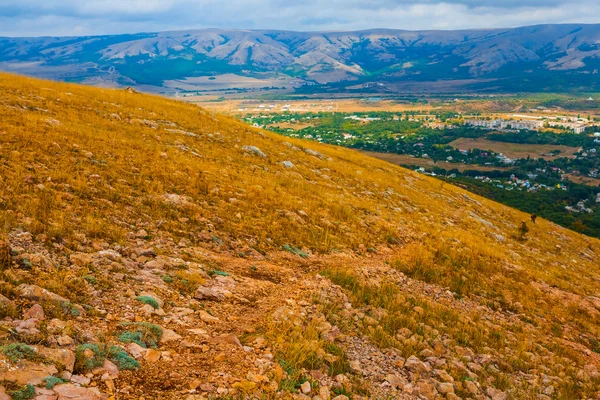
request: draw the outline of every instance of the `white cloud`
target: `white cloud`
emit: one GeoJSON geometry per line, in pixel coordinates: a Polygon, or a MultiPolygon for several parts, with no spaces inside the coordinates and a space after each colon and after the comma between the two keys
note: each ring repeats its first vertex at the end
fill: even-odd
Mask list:
{"type": "Polygon", "coordinates": [[[445,1],[427,0],[306,0],[300,3],[286,0],[114,0],[2,0],[0,4],[0,36],[74,35],[120,33],[215,27],[226,28],[278,29],[301,30],[344,30],[365,29],[378,27],[400,29],[451,29],[509,27],[547,23],[596,23],[600,14],[600,3],[596,0],[583,0],[574,4],[568,0],[498,0],[494,1],[476,0],[449,0],[445,1]]]}

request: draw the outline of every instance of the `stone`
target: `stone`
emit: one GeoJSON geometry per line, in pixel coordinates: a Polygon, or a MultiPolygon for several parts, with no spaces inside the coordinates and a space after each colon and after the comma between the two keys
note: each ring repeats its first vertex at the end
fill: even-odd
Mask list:
{"type": "Polygon", "coordinates": [[[160,358],[162,353],[160,351],[153,349],[148,349],[145,356],[145,360],[150,363],[152,363],[157,362],[160,358]]]}
{"type": "Polygon", "coordinates": [[[57,338],[57,341],[60,346],[68,346],[73,344],[74,342],[72,338],[70,336],[66,335],[62,335],[57,338]]]}
{"type": "Polygon", "coordinates": [[[0,294],[0,308],[13,308],[15,307],[15,303],[11,300],[5,297],[4,295],[0,294]]]}
{"type": "Polygon", "coordinates": [[[242,147],[242,149],[246,152],[251,153],[262,158],[267,158],[266,154],[259,149],[258,147],[254,146],[249,146],[247,145],[242,147]]]}
{"type": "Polygon", "coordinates": [[[321,386],[319,389],[319,398],[320,396],[322,400],[330,400],[331,398],[330,392],[329,388],[325,386],[321,386]]]}
{"type": "Polygon", "coordinates": [[[282,163],[285,168],[291,169],[295,167],[295,165],[290,161],[285,161],[282,163]]]}
{"type": "Polygon", "coordinates": [[[479,390],[477,386],[473,381],[469,380],[465,380],[463,383],[463,385],[467,392],[472,394],[476,394],[480,391],[479,390]]]}
{"type": "Polygon", "coordinates": [[[223,299],[224,297],[222,294],[215,291],[213,289],[202,286],[199,286],[195,294],[195,298],[199,300],[208,300],[219,301],[223,299]]]}
{"type": "Polygon", "coordinates": [[[208,383],[203,384],[199,385],[199,388],[201,391],[211,393],[209,392],[214,392],[215,389],[214,386],[208,383]]]}
{"type": "Polygon", "coordinates": [[[310,382],[306,381],[302,384],[301,385],[301,389],[302,393],[306,394],[306,395],[310,394],[312,390],[310,382]]]}
{"type": "Polygon", "coordinates": [[[24,319],[29,319],[34,318],[38,320],[43,320],[45,317],[44,311],[42,307],[38,304],[35,304],[30,308],[23,315],[24,319]]]}
{"type": "Polygon", "coordinates": [[[431,367],[425,363],[424,363],[417,358],[417,357],[413,355],[408,358],[405,363],[404,367],[412,372],[419,373],[426,373],[431,371],[431,367]]]}
{"type": "Polygon", "coordinates": [[[42,384],[45,377],[56,374],[58,370],[53,364],[37,364],[25,359],[21,359],[15,364],[11,363],[6,357],[2,356],[0,358],[0,381],[9,381],[22,386],[28,384],[36,386],[42,384]]]}
{"type": "Polygon", "coordinates": [[[163,334],[160,340],[160,343],[167,343],[175,341],[178,341],[182,339],[182,336],[181,336],[172,330],[168,329],[163,329],[163,334]]]}
{"type": "Polygon", "coordinates": [[[343,395],[339,395],[335,397],[331,400],[349,400],[349,398],[347,396],[343,395]]]}
{"type": "Polygon", "coordinates": [[[437,390],[438,392],[443,394],[452,393],[454,392],[454,388],[452,384],[453,383],[446,382],[442,382],[444,383],[438,383],[437,386],[437,390]]]}
{"type": "Polygon", "coordinates": [[[86,386],[90,384],[91,380],[91,379],[84,376],[78,375],[72,375],[70,379],[71,382],[78,385],[82,386],[86,386]]]}
{"type": "Polygon", "coordinates": [[[58,395],[58,400],[103,400],[103,397],[99,395],[96,391],[87,388],[79,387],[69,383],[62,384],[54,386],[54,390],[58,395]]]}
{"type": "Polygon", "coordinates": [[[209,314],[205,311],[204,310],[200,310],[199,315],[201,320],[207,323],[216,323],[220,322],[219,318],[213,316],[209,314]]]}
{"type": "Polygon", "coordinates": [[[231,344],[242,349],[243,349],[243,347],[238,337],[234,335],[222,335],[214,339],[216,340],[216,341],[224,343],[231,344]]]}
{"type": "Polygon", "coordinates": [[[36,285],[20,284],[17,289],[22,297],[32,300],[37,301],[49,301],[64,302],[68,303],[70,301],[63,297],[49,291],[36,285]]]}
{"type": "Polygon", "coordinates": [[[38,353],[47,359],[62,366],[67,371],[72,372],[75,364],[76,358],[75,353],[68,349],[55,349],[47,348],[39,346],[32,346],[38,353]]]}
{"type": "Polygon", "coordinates": [[[126,347],[127,352],[134,358],[138,360],[144,357],[148,349],[144,348],[138,344],[136,343],[129,343],[126,347]]]}
{"type": "Polygon", "coordinates": [[[425,381],[419,381],[417,384],[418,391],[419,395],[429,400],[433,400],[435,399],[437,395],[437,391],[434,386],[434,385],[429,382],[425,381]]]}
{"type": "Polygon", "coordinates": [[[488,387],[486,391],[487,395],[492,399],[490,400],[506,400],[507,396],[506,392],[504,392],[498,389],[492,387],[488,387]]]}
{"type": "Polygon", "coordinates": [[[357,373],[361,373],[362,371],[361,367],[360,362],[359,360],[353,360],[349,362],[349,365],[352,370],[357,373]]]}

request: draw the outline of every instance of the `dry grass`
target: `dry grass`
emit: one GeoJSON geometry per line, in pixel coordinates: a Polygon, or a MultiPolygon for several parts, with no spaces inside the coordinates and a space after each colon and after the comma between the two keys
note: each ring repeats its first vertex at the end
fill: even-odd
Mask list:
{"type": "MultiPolygon", "coordinates": [[[[403,325],[416,329],[423,320],[473,348],[499,345],[510,332],[506,372],[534,369],[524,355],[542,346],[568,361],[555,364],[555,357],[543,361],[548,369],[561,364],[570,377],[582,362],[599,362],[583,353],[597,348],[592,339],[600,338],[599,313],[591,298],[600,294],[600,242],[538,219],[523,242],[512,238],[527,215],[454,187],[348,149],[294,140],[259,132],[231,118],[219,116],[189,104],[123,91],[98,89],[0,74],[0,236],[19,229],[33,233],[35,241],[67,254],[82,248],[82,235],[96,248],[131,240],[131,234],[143,228],[150,236],[189,241],[190,246],[207,239],[236,254],[249,247],[265,253],[289,245],[307,252],[310,261],[314,254],[350,250],[362,255],[374,248],[388,253],[391,265],[406,275],[453,291],[459,298],[477,302],[488,310],[518,313],[523,324],[502,327],[497,336],[474,315],[465,315],[417,296],[401,300],[392,286],[378,292],[368,285],[349,282],[342,284],[360,301],[393,311],[380,330],[365,330],[381,346],[395,345],[393,331],[403,325]],[[258,146],[268,157],[262,158],[244,151],[243,146],[258,146]],[[406,313],[407,304],[425,309],[422,318],[406,313]],[[305,147],[325,155],[322,159],[305,153],[305,147]],[[280,164],[287,159],[296,166],[288,170],[280,164]],[[466,321],[454,324],[456,318],[466,321]]],[[[58,274],[41,273],[36,281],[79,302],[85,302],[86,271],[59,270],[58,274]],[[62,281],[72,281],[72,286],[59,286],[62,281]]],[[[284,352],[295,366],[313,363],[303,343],[311,337],[306,334],[284,352]]],[[[201,277],[182,272],[176,279],[201,282],[201,277]]],[[[6,247],[0,254],[0,263],[6,263],[6,247]]],[[[503,376],[493,377],[503,383],[503,376]]]]}

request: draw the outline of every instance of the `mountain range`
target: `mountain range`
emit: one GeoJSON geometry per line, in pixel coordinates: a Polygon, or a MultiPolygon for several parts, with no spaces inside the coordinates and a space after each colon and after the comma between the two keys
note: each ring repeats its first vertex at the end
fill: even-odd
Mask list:
{"type": "Polygon", "coordinates": [[[258,30],[232,30],[214,29],[119,35],[75,37],[0,38],[0,69],[54,79],[102,85],[118,85],[139,86],[155,92],[168,89],[167,81],[183,81],[198,77],[228,74],[253,78],[288,77],[287,84],[296,87],[348,91],[365,89],[398,92],[409,83],[419,82],[424,87],[439,88],[450,82],[451,89],[517,91],[593,91],[598,89],[598,70],[600,66],[600,25],[565,24],[561,25],[543,25],[504,29],[437,31],[414,31],[379,29],[351,32],[301,32],[258,30]]]}

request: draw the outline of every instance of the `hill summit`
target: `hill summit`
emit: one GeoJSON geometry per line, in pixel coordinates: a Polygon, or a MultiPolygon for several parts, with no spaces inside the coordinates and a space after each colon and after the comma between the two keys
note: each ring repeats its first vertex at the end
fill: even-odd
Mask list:
{"type": "Polygon", "coordinates": [[[388,398],[415,399],[597,398],[600,392],[600,242],[539,219],[534,225],[527,215],[469,193],[461,189],[349,150],[279,137],[191,105],[124,90],[104,90],[0,74],[0,291],[1,295],[0,398],[78,399],[335,398],[388,398]]]}

